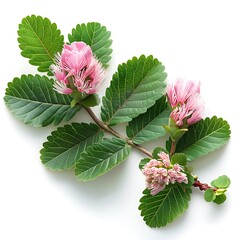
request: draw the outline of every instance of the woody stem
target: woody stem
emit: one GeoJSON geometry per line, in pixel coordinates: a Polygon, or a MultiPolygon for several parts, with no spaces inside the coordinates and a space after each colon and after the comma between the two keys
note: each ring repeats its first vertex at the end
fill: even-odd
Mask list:
{"type": "Polygon", "coordinates": [[[174,141],[172,141],[170,153],[170,157],[172,157],[174,155],[176,147],[176,142],[174,141]]]}
{"type": "Polygon", "coordinates": [[[217,188],[210,186],[209,185],[205,183],[201,183],[200,181],[196,179],[194,183],[193,182],[193,186],[198,188],[202,191],[206,191],[208,189],[212,189],[214,191],[218,190],[217,189],[217,188]]]}
{"type": "Polygon", "coordinates": [[[131,146],[135,148],[143,153],[149,157],[152,158],[152,154],[146,149],[139,145],[134,143],[131,139],[129,139],[124,136],[120,134],[103,122],[98,118],[97,117],[91,109],[87,107],[84,107],[85,109],[89,114],[96,124],[103,130],[108,133],[112,134],[112,135],[124,140],[125,141],[131,146]]]}
{"type": "MultiPolygon", "coordinates": [[[[125,141],[131,146],[135,148],[139,151],[143,153],[148,156],[148,157],[153,158],[152,154],[146,149],[139,145],[134,143],[131,139],[129,139],[117,132],[99,119],[90,108],[86,107],[84,107],[95,123],[103,130],[108,133],[109,133],[114,136],[124,140],[125,141]]],[[[196,179],[193,184],[193,186],[198,188],[202,191],[206,191],[206,190],[211,188],[212,189],[215,191],[217,190],[216,188],[212,187],[205,183],[201,183],[200,181],[196,179]]],[[[171,146],[170,155],[170,156],[174,155],[176,148],[177,141],[173,141],[171,146]]]]}

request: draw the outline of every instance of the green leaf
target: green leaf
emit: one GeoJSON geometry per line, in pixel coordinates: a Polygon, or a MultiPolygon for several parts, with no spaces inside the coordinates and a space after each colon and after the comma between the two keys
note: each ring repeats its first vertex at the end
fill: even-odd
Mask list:
{"type": "Polygon", "coordinates": [[[25,124],[29,124],[37,127],[42,126],[46,126],[52,123],[57,126],[62,120],[67,121],[71,119],[81,108],[77,106],[71,108],[70,104],[72,99],[67,95],[60,94],[53,90],[53,80],[48,78],[44,76],[34,75],[22,75],[21,78],[15,78],[12,82],[8,83],[8,87],[4,99],[11,112],[19,119],[25,122],[25,124]]]}
{"type": "Polygon", "coordinates": [[[64,38],[61,34],[60,30],[57,29],[57,25],[55,23],[51,23],[49,19],[38,16],[33,15],[28,17],[24,18],[19,26],[19,32],[18,30],[19,39],[18,37],[19,46],[22,51],[21,53],[23,57],[29,58],[29,63],[35,66],[39,66],[37,71],[44,72],[48,72],[51,76],[51,72],[49,70],[50,65],[54,62],[54,56],[59,52],[61,52],[64,42],[64,38]]]}
{"type": "Polygon", "coordinates": [[[223,146],[227,141],[230,137],[230,126],[226,121],[221,118],[217,118],[215,115],[214,117],[202,120],[195,124],[190,126],[189,129],[178,142],[176,148],[176,152],[181,152],[186,154],[188,158],[188,161],[192,161],[198,158],[216,150],[223,146]]]}
{"type": "Polygon", "coordinates": [[[185,166],[187,162],[187,158],[185,154],[183,153],[177,153],[173,155],[171,159],[171,163],[173,164],[177,164],[178,163],[180,165],[185,166]]]}
{"type": "Polygon", "coordinates": [[[80,154],[86,150],[90,146],[99,141],[103,138],[103,131],[100,130],[98,126],[94,124],[78,123],[73,123],[70,125],[66,125],[62,127],[57,128],[57,130],[52,132],[50,136],[47,137],[48,142],[43,143],[43,147],[40,152],[41,156],[42,163],[48,168],[52,170],[64,170],[73,168],[76,162],[80,158],[80,154]]]}
{"type": "Polygon", "coordinates": [[[126,129],[127,133],[127,136],[131,139],[132,139],[135,144],[140,144],[156,139],[165,135],[166,133],[165,128],[164,130],[163,125],[168,124],[168,122],[169,116],[171,111],[167,108],[168,106],[165,95],[162,98],[157,101],[156,102],[152,107],[147,110],[147,112],[140,115],[136,118],[135,118],[130,122],[129,123],[126,129]]]}
{"type": "Polygon", "coordinates": [[[223,176],[220,176],[216,179],[211,182],[211,185],[217,188],[227,188],[229,187],[231,182],[229,178],[225,175],[221,175],[223,176]]]}
{"type": "Polygon", "coordinates": [[[216,196],[216,198],[212,201],[217,204],[221,204],[225,202],[226,198],[227,198],[225,194],[221,194],[221,195],[216,196]]]}
{"type": "Polygon", "coordinates": [[[113,76],[110,87],[106,89],[106,94],[103,98],[103,106],[101,109],[101,116],[103,121],[109,125],[115,125],[124,122],[129,122],[134,118],[147,111],[147,109],[154,105],[156,100],[160,99],[165,94],[166,82],[165,83],[166,75],[164,71],[164,67],[158,60],[153,58],[152,56],[146,57],[143,55],[139,58],[135,57],[131,60],[118,66],[118,71],[113,76]]]}
{"type": "Polygon", "coordinates": [[[82,181],[87,181],[92,180],[99,176],[100,176],[109,171],[114,167],[118,165],[126,159],[130,153],[131,147],[127,145],[125,141],[117,138],[113,138],[111,139],[104,139],[103,141],[99,142],[88,148],[86,152],[82,153],[79,160],[76,165],[75,174],[78,179],[82,181]]]}
{"type": "Polygon", "coordinates": [[[212,202],[216,197],[213,190],[211,189],[207,189],[204,194],[204,199],[208,202],[212,202]]]}
{"type": "Polygon", "coordinates": [[[72,34],[68,34],[69,42],[71,43],[75,41],[82,41],[84,42],[91,47],[93,52],[101,63],[102,63],[104,67],[108,67],[108,62],[110,61],[111,57],[112,49],[110,48],[112,43],[112,42],[111,38],[110,40],[111,32],[107,30],[105,26],[101,26],[101,24],[96,22],[93,22],[85,24],[77,25],[75,29],[72,30],[72,34]]]}
{"type": "Polygon", "coordinates": [[[175,184],[173,185],[169,185],[155,196],[151,195],[149,190],[145,189],[143,193],[144,195],[140,200],[139,210],[141,210],[141,215],[148,226],[153,227],[162,227],[171,222],[181,214],[188,208],[188,203],[190,200],[191,188],[183,188],[179,185],[175,184]]]}
{"type": "Polygon", "coordinates": [[[145,165],[152,159],[149,158],[144,158],[143,160],[142,158],[139,164],[139,169],[142,170],[145,165]]]}
{"type": "Polygon", "coordinates": [[[191,166],[185,166],[185,171],[189,173],[192,173],[193,171],[193,167],[191,166]]]}
{"type": "Polygon", "coordinates": [[[182,139],[182,136],[189,130],[187,129],[178,129],[180,130],[175,131],[172,137],[172,138],[174,141],[178,141],[181,137],[182,139]]]}
{"type": "Polygon", "coordinates": [[[77,106],[75,105],[78,103],[77,99],[73,98],[75,99],[72,99],[71,103],[71,107],[77,106]]]}
{"type": "Polygon", "coordinates": [[[166,142],[165,146],[167,151],[170,152],[171,150],[172,141],[170,137],[166,142]]]}
{"type": "Polygon", "coordinates": [[[170,153],[165,149],[161,147],[156,147],[153,151],[153,153],[152,154],[154,159],[159,159],[158,153],[159,154],[160,152],[164,152],[168,154],[170,153]]]}
{"type": "Polygon", "coordinates": [[[92,94],[90,95],[81,101],[81,105],[85,106],[86,107],[93,107],[99,104],[100,103],[100,99],[98,95],[96,94],[92,94]]]}
{"type": "Polygon", "coordinates": [[[163,127],[168,135],[170,136],[171,140],[177,142],[188,130],[189,129],[183,128],[179,129],[179,127],[177,126],[173,126],[169,124],[170,125],[163,125],[163,127]]]}

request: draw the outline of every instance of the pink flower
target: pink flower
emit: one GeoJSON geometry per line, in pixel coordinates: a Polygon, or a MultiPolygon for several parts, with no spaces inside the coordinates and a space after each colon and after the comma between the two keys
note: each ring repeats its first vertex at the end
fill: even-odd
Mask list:
{"type": "Polygon", "coordinates": [[[174,164],[173,167],[174,171],[179,172],[183,171],[183,168],[178,164],[174,164]]]}
{"type": "Polygon", "coordinates": [[[165,184],[162,184],[162,185],[156,182],[152,184],[151,184],[149,189],[153,189],[151,191],[151,195],[153,195],[153,196],[160,192],[161,191],[165,188],[165,184]]]}
{"type": "Polygon", "coordinates": [[[190,125],[195,123],[202,119],[201,118],[204,107],[203,101],[200,95],[200,83],[196,83],[192,81],[185,81],[181,79],[177,79],[176,83],[174,84],[169,85],[167,89],[167,93],[169,102],[173,110],[169,116],[173,119],[177,126],[181,127],[186,124],[190,125]]]}
{"type": "Polygon", "coordinates": [[[56,55],[56,63],[51,66],[51,69],[56,79],[54,86],[54,89],[60,93],[65,94],[71,94],[75,90],[87,94],[92,94],[96,92],[104,78],[105,74],[104,70],[101,63],[94,57],[91,48],[83,42],[74,42],[69,45],[65,44],[61,54],[56,55]],[[72,89],[71,90],[66,91],[66,89],[72,89]]]}
{"type": "Polygon", "coordinates": [[[158,166],[162,163],[158,161],[159,160],[153,159],[148,163],[148,167],[151,167],[149,168],[158,166]]]}
{"type": "Polygon", "coordinates": [[[152,195],[155,195],[161,191],[169,184],[173,184],[177,182],[179,183],[183,183],[187,184],[188,182],[187,176],[184,172],[184,169],[178,164],[171,165],[169,155],[164,152],[160,152],[158,155],[160,159],[159,160],[153,159],[148,162],[144,167],[142,171],[145,177],[146,185],[152,195]]]}
{"type": "Polygon", "coordinates": [[[173,184],[177,182],[179,183],[183,183],[182,182],[186,184],[188,183],[188,181],[187,177],[185,173],[178,171],[180,172],[173,170],[175,169],[172,169],[168,171],[169,177],[169,181],[173,184]]]}
{"type": "Polygon", "coordinates": [[[165,167],[169,167],[170,165],[170,160],[169,155],[164,152],[160,152],[158,155],[159,157],[162,161],[165,167]]]}

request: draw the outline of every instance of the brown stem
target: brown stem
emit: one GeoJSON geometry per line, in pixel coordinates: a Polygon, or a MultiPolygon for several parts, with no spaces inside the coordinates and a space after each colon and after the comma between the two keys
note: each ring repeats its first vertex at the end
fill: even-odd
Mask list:
{"type": "Polygon", "coordinates": [[[84,107],[85,109],[89,114],[94,121],[100,128],[109,133],[113,135],[126,141],[128,144],[142,152],[146,155],[152,158],[152,154],[149,151],[137,144],[133,143],[133,141],[123,136],[107,125],[99,119],[98,119],[94,113],[90,108],[86,107],[84,107]]]}
{"type": "Polygon", "coordinates": [[[193,185],[194,187],[198,187],[201,191],[206,191],[208,189],[213,189],[211,190],[215,191],[218,189],[211,186],[209,186],[209,185],[205,183],[201,183],[200,181],[196,179],[193,185]]]}
{"type": "Polygon", "coordinates": [[[170,153],[170,157],[172,157],[174,155],[176,146],[176,142],[174,141],[172,141],[170,153]]]}
{"type": "MultiPolygon", "coordinates": [[[[147,150],[141,146],[137,144],[133,143],[133,141],[123,136],[110,127],[99,119],[98,119],[94,113],[90,108],[86,107],[84,107],[94,121],[100,128],[116,137],[120,138],[126,141],[128,144],[137,149],[146,155],[151,158],[153,157],[151,153],[147,150]]],[[[207,189],[211,189],[214,191],[218,190],[217,189],[213,187],[212,187],[205,183],[201,183],[197,178],[193,184],[194,187],[198,187],[201,191],[206,191],[207,189]]],[[[170,156],[171,156],[175,153],[176,145],[176,141],[173,141],[172,144],[170,152],[170,156]]]]}

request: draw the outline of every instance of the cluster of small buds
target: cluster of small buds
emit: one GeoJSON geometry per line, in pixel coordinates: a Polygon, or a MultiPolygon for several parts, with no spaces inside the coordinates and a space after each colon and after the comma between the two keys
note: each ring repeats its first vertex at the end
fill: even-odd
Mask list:
{"type": "Polygon", "coordinates": [[[151,190],[151,195],[155,195],[164,189],[166,185],[170,184],[179,183],[183,183],[187,184],[188,180],[183,168],[183,167],[178,164],[176,164],[172,165],[170,161],[169,155],[164,152],[161,152],[157,155],[159,156],[159,160],[153,159],[148,162],[144,167],[142,171],[146,178],[146,184],[148,189],[151,190]]]}

